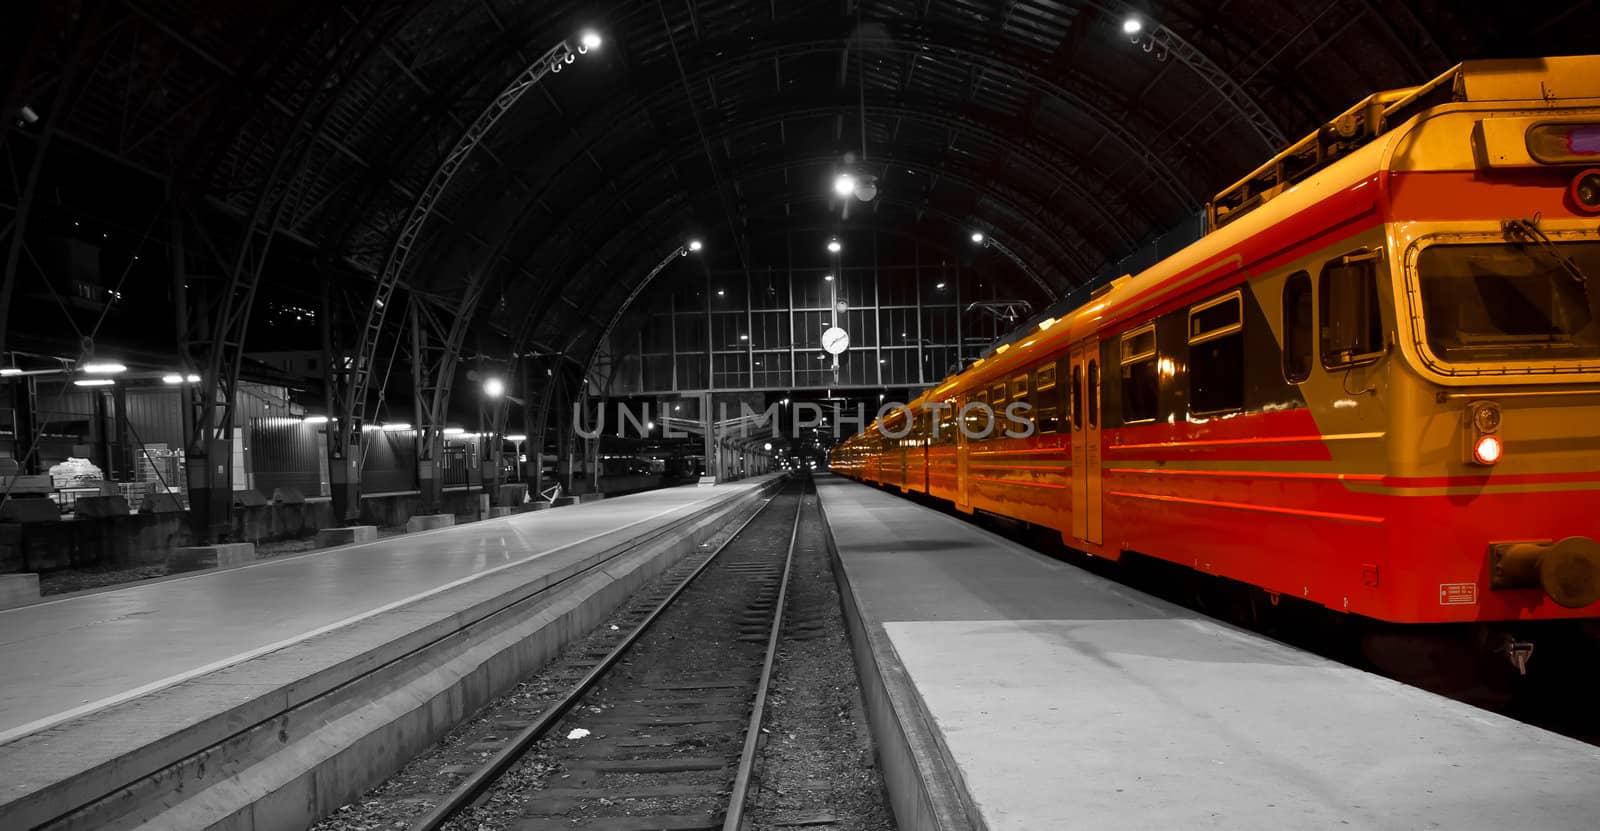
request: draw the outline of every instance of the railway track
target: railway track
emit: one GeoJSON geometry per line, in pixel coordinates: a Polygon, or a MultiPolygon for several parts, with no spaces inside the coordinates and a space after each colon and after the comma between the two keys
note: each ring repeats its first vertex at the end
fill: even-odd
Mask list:
{"type": "Polygon", "coordinates": [[[526,701],[495,725],[502,735],[481,738],[461,756],[480,760],[475,764],[454,766],[462,777],[456,787],[412,823],[414,831],[510,824],[522,829],[741,829],[755,775],[769,685],[784,632],[784,611],[809,485],[792,483],[718,545],[683,557],[652,590],[634,599],[614,623],[561,662],[550,677],[567,683],[526,701]],[[528,767],[545,774],[541,787],[528,787],[528,767]]]}

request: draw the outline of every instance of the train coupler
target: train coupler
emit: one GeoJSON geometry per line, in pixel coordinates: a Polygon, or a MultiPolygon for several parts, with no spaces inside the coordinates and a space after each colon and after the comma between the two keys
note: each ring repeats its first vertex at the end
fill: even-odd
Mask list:
{"type": "Polygon", "coordinates": [[[1527,672],[1527,666],[1534,651],[1534,643],[1521,641],[1507,635],[1500,649],[1514,667],[1518,670],[1519,674],[1525,676],[1527,672]]]}

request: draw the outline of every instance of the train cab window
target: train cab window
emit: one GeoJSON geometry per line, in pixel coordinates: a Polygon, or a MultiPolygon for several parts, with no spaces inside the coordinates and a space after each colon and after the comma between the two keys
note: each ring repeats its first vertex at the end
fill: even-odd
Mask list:
{"type": "Polygon", "coordinates": [[[1331,369],[1368,363],[1380,357],[1384,348],[1383,330],[1379,304],[1378,273],[1379,251],[1367,250],[1352,253],[1328,262],[1323,268],[1319,289],[1321,358],[1324,366],[1331,369]]]}
{"type": "Polygon", "coordinates": [[[1313,360],[1313,293],[1310,275],[1304,270],[1291,274],[1285,283],[1282,302],[1283,322],[1283,368],[1285,379],[1293,385],[1309,379],[1313,360]]]}
{"type": "Polygon", "coordinates": [[[1084,426],[1083,413],[1083,399],[1082,386],[1083,374],[1081,365],[1073,365],[1071,370],[1070,409],[1070,417],[1073,430],[1080,430],[1084,426]]]}
{"type": "Polygon", "coordinates": [[[1216,413],[1242,409],[1244,401],[1244,349],[1241,293],[1236,290],[1226,295],[1194,306],[1190,309],[1188,342],[1190,347],[1189,367],[1190,407],[1194,413],[1216,413]]]}
{"type": "Polygon", "coordinates": [[[1124,423],[1152,420],[1157,415],[1159,383],[1156,330],[1153,323],[1122,336],[1120,343],[1121,418],[1124,423]]]}
{"type": "Polygon", "coordinates": [[[1100,393],[1101,375],[1097,359],[1091,359],[1088,363],[1087,378],[1085,396],[1087,400],[1087,414],[1089,427],[1094,428],[1099,426],[1100,393]]]}
{"type": "Polygon", "coordinates": [[[1059,397],[1056,387],[1056,366],[1051,364],[1040,368],[1035,372],[1033,398],[1036,422],[1039,433],[1055,433],[1059,428],[1058,421],[1059,397]]]}

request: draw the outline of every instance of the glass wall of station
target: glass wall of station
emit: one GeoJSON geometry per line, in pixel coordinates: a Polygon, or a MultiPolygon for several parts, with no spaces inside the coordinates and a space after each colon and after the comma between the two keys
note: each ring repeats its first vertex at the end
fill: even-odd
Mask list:
{"type": "Polygon", "coordinates": [[[950,252],[884,234],[859,233],[841,237],[844,251],[834,258],[815,237],[809,239],[819,251],[802,254],[793,237],[786,262],[752,264],[750,268],[721,268],[691,260],[661,278],[639,298],[627,324],[617,328],[609,345],[612,394],[663,394],[713,391],[913,387],[931,386],[971,360],[1021,319],[1007,320],[987,305],[994,301],[1022,300],[1019,310],[1043,308],[1042,294],[994,254],[977,254],[958,261],[950,252]],[[822,332],[835,325],[849,333],[849,348],[838,356],[838,369],[822,347],[822,332]]]}

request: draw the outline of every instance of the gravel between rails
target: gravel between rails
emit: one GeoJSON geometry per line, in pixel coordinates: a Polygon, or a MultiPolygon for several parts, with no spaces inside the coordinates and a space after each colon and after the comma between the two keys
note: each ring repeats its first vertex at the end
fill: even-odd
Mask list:
{"type": "Polygon", "coordinates": [[[797,545],[785,637],[777,659],[764,724],[765,744],[758,758],[760,780],[748,816],[750,829],[775,831],[813,828],[828,831],[892,831],[896,828],[870,736],[837,587],[818,514],[815,494],[810,494],[797,545]]]}

